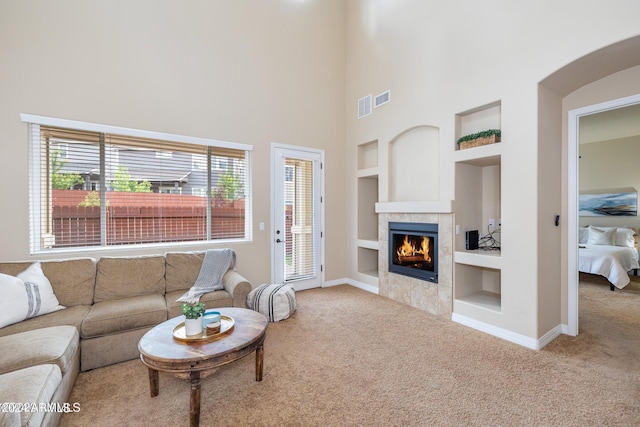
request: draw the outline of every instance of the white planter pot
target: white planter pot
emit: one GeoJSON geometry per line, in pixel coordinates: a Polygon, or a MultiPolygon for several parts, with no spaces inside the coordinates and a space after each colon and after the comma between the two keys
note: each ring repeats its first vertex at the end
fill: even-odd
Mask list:
{"type": "Polygon", "coordinates": [[[201,317],[196,319],[185,319],[185,331],[186,335],[197,335],[202,333],[202,321],[201,317]]]}

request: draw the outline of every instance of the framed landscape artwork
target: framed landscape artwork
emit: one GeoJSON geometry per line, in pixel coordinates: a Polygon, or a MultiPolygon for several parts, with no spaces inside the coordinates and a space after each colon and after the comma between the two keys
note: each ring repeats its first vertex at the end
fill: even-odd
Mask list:
{"type": "Polygon", "coordinates": [[[637,216],[638,192],[634,190],[632,191],[588,193],[579,194],[579,216],[637,216]]]}

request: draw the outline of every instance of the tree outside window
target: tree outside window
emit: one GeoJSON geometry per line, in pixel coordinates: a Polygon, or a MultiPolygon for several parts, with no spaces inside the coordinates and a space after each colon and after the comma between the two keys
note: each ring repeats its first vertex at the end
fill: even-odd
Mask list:
{"type": "Polygon", "coordinates": [[[114,178],[111,182],[111,186],[114,191],[129,192],[151,192],[151,183],[146,180],[139,182],[132,179],[127,167],[123,165],[119,165],[117,170],[114,176],[114,178]]]}
{"type": "Polygon", "coordinates": [[[73,173],[61,173],[60,170],[65,166],[67,162],[61,159],[62,150],[54,150],[51,152],[52,184],[52,189],[59,189],[63,190],[72,189],[76,186],[84,183],[83,179],[79,174],[73,173]]]}

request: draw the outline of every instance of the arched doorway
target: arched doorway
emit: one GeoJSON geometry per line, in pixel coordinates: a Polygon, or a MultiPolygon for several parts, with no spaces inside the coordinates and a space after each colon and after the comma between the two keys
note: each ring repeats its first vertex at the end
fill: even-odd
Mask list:
{"type": "Polygon", "coordinates": [[[631,101],[623,99],[634,89],[625,88],[622,92],[603,92],[581,105],[570,108],[563,102],[569,95],[584,87],[614,74],[640,65],[640,35],[600,49],[579,59],[557,71],[540,82],[541,104],[556,104],[554,110],[562,113],[561,120],[550,121],[542,113],[539,118],[539,129],[545,129],[547,137],[551,132],[563,145],[562,197],[561,208],[564,229],[562,235],[563,252],[560,296],[562,303],[562,314],[563,334],[578,335],[578,255],[578,211],[577,207],[578,191],[577,138],[575,134],[570,135],[571,127],[576,125],[580,115],[592,113],[604,108],[612,108],[615,103],[622,105],[631,101]],[[567,113],[569,109],[573,110],[571,114],[567,113]],[[548,127],[553,127],[550,133],[548,127]]]}

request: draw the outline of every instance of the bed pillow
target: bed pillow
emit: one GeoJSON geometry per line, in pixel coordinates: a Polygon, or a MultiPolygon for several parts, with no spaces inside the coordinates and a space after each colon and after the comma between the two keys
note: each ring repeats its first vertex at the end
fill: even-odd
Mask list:
{"type": "Polygon", "coordinates": [[[631,247],[631,248],[635,247],[635,241],[634,237],[635,233],[634,230],[627,228],[617,228],[616,235],[616,245],[624,247],[631,247]]]}
{"type": "Polygon", "coordinates": [[[616,241],[616,228],[601,228],[590,226],[589,229],[589,238],[587,244],[594,245],[605,245],[614,246],[616,241]]]}
{"type": "Polygon", "coordinates": [[[65,308],[60,305],[49,281],[43,273],[40,263],[36,262],[15,277],[4,274],[0,274],[0,294],[3,296],[0,299],[0,328],[4,327],[8,325],[65,308]]]}
{"type": "Polygon", "coordinates": [[[588,227],[579,227],[579,243],[581,244],[585,244],[588,242],[589,236],[589,231],[588,227]]]}

